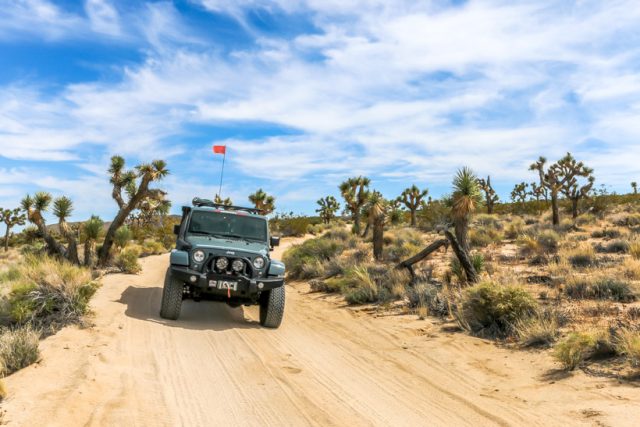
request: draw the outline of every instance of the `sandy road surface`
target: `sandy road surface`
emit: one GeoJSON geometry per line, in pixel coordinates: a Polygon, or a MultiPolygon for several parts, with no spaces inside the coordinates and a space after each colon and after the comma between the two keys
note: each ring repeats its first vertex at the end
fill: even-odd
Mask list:
{"type": "Polygon", "coordinates": [[[163,277],[168,261],[167,255],[143,259],[144,272],[139,276],[113,275],[105,277],[103,286],[94,299],[95,327],[87,329],[68,328],[42,342],[43,361],[5,379],[11,396],[3,405],[5,421],[12,425],[98,426],[119,425],[135,426],[276,425],[398,425],[638,425],[640,418],[640,390],[611,380],[590,378],[581,373],[568,378],[557,378],[548,371],[552,363],[539,353],[513,352],[458,333],[444,333],[436,323],[415,320],[411,316],[377,317],[349,310],[317,294],[309,294],[304,283],[288,287],[285,320],[278,331],[259,328],[256,308],[233,308],[209,302],[185,302],[180,322],[165,322],[158,317],[163,277]]]}

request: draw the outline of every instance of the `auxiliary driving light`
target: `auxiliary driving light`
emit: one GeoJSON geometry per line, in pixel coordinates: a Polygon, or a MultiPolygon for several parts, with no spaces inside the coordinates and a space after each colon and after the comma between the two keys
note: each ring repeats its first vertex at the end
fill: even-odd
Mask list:
{"type": "Polygon", "coordinates": [[[193,260],[199,263],[203,262],[205,258],[205,254],[204,251],[200,250],[196,250],[192,255],[193,256],[193,260]]]}
{"type": "Polygon", "coordinates": [[[258,257],[253,260],[253,266],[258,269],[262,269],[264,267],[265,263],[265,262],[264,258],[260,257],[258,257]]]}
{"type": "Polygon", "coordinates": [[[197,277],[195,275],[191,275],[193,276],[190,276],[190,280],[193,284],[194,283],[197,281],[197,277]]]}
{"type": "Polygon", "coordinates": [[[257,286],[258,286],[258,289],[263,289],[264,285],[264,283],[260,282],[259,282],[257,286]]]}
{"type": "Polygon", "coordinates": [[[227,258],[225,257],[221,257],[217,259],[215,264],[217,269],[221,270],[225,270],[228,267],[229,263],[227,258]]]}
{"type": "Polygon", "coordinates": [[[244,264],[242,260],[237,259],[232,262],[232,269],[237,272],[239,272],[244,268],[244,264]]]}

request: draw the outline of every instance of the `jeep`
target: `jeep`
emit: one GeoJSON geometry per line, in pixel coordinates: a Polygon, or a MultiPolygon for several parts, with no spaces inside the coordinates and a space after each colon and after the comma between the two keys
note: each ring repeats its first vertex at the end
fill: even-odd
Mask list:
{"type": "Polygon", "coordinates": [[[284,278],[286,265],[271,258],[269,252],[279,245],[279,237],[269,236],[268,221],[257,209],[223,205],[204,199],[194,198],[191,206],[183,206],[181,222],[173,228],[177,236],[175,249],[170,253],[170,264],[166,273],[162,298],[160,317],[176,321],[180,315],[182,300],[191,299],[197,302],[203,299],[225,302],[232,307],[243,305],[259,305],[260,325],[276,329],[281,323],[284,314],[285,298],[284,278]]]}

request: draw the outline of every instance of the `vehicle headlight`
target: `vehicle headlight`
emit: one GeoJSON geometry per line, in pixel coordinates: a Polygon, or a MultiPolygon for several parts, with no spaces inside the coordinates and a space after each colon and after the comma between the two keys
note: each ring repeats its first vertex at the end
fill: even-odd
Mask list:
{"type": "Polygon", "coordinates": [[[253,266],[258,269],[262,269],[264,267],[265,263],[265,262],[264,258],[260,257],[258,257],[253,260],[253,266]]]}
{"type": "Polygon", "coordinates": [[[205,255],[204,251],[200,250],[197,250],[192,253],[193,260],[199,263],[203,262],[205,259],[205,255]]]}
{"type": "Polygon", "coordinates": [[[237,259],[232,262],[232,269],[237,272],[240,272],[244,267],[244,262],[242,261],[243,260],[237,259]]]}
{"type": "Polygon", "coordinates": [[[225,270],[227,267],[229,263],[227,258],[225,257],[221,257],[217,259],[215,264],[217,269],[221,270],[225,270]]]}

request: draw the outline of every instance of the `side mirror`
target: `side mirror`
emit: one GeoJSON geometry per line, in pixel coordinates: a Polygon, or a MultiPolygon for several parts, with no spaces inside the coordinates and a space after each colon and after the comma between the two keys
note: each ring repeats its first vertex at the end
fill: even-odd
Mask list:
{"type": "Polygon", "coordinates": [[[175,224],[173,228],[173,233],[176,235],[178,235],[180,231],[180,224],[175,224]]]}
{"type": "Polygon", "coordinates": [[[279,246],[280,242],[280,237],[271,236],[270,239],[270,246],[273,247],[279,246]]]}

